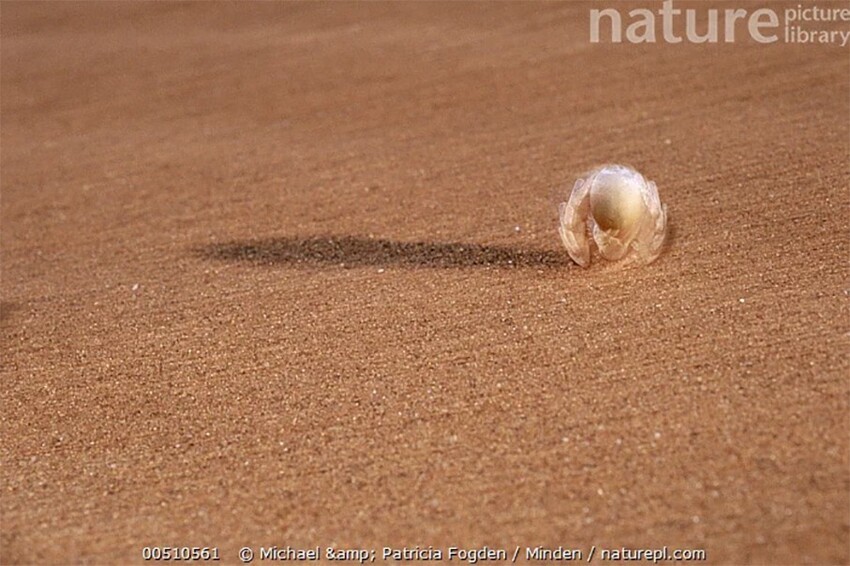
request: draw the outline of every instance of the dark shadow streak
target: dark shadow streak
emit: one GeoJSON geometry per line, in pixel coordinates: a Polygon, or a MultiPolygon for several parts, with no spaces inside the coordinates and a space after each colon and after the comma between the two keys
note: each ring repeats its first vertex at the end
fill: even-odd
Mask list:
{"type": "Polygon", "coordinates": [[[240,241],[206,245],[195,250],[203,259],[250,263],[260,265],[317,266],[398,266],[444,268],[484,267],[515,267],[548,268],[565,267],[572,264],[565,252],[542,250],[530,250],[508,247],[463,243],[407,242],[346,236],[328,236],[324,237],[298,237],[240,241]]]}
{"type": "Polygon", "coordinates": [[[17,304],[9,301],[0,301],[0,323],[8,321],[11,317],[12,312],[18,309],[20,307],[17,304]]]}

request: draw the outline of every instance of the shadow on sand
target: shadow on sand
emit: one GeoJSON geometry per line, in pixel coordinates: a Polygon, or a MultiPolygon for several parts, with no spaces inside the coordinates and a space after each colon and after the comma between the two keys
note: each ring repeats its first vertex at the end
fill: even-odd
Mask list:
{"type": "Polygon", "coordinates": [[[465,243],[407,242],[349,236],[297,237],[239,241],[206,245],[195,250],[203,259],[251,263],[261,265],[313,266],[341,266],[349,267],[372,266],[397,266],[443,268],[488,267],[501,267],[552,268],[570,266],[571,262],[566,253],[547,250],[533,250],[465,243]]]}
{"type": "Polygon", "coordinates": [[[4,324],[10,321],[12,317],[13,312],[18,310],[21,306],[19,304],[8,301],[0,301],[0,324],[4,324]]]}

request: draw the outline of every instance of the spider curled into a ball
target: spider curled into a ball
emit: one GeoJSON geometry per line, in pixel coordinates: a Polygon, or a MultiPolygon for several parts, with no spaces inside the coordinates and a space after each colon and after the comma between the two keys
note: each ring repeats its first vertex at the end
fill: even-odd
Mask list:
{"type": "Polygon", "coordinates": [[[661,204],[655,183],[646,179],[634,169],[620,165],[606,165],[592,171],[576,181],[567,202],[561,203],[559,210],[560,215],[559,232],[563,243],[572,259],[582,267],[588,267],[591,260],[591,246],[595,246],[602,258],[611,261],[634,259],[646,264],[655,260],[661,253],[667,230],[667,215],[666,206],[661,204]]]}

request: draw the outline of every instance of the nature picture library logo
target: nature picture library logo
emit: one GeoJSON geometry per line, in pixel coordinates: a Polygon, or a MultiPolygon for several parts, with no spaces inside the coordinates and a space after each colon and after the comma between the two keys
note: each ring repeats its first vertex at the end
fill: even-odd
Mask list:
{"type": "MultiPolygon", "coordinates": [[[[611,7],[590,9],[590,43],[610,42],[647,43],[733,43],[738,40],[746,40],[746,36],[760,43],[826,44],[844,47],[850,42],[850,7],[847,2],[840,2],[841,7],[809,3],[778,9],[768,7],[752,8],[681,8],[671,0],[664,0],[658,9],[640,8],[628,10],[611,7]]],[[[739,0],[746,5],[748,0],[739,0]]]]}

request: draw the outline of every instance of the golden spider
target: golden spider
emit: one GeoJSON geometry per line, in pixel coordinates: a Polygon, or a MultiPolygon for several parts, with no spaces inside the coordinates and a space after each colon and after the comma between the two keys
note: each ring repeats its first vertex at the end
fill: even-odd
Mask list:
{"type": "Polygon", "coordinates": [[[567,202],[561,203],[559,210],[560,216],[559,232],[563,243],[572,259],[582,267],[588,267],[591,260],[591,241],[595,244],[601,257],[610,261],[617,261],[629,257],[647,264],[655,260],[661,253],[667,230],[667,215],[666,206],[661,204],[655,183],[646,179],[633,168],[621,165],[605,165],[594,170],[576,181],[567,202]]]}

